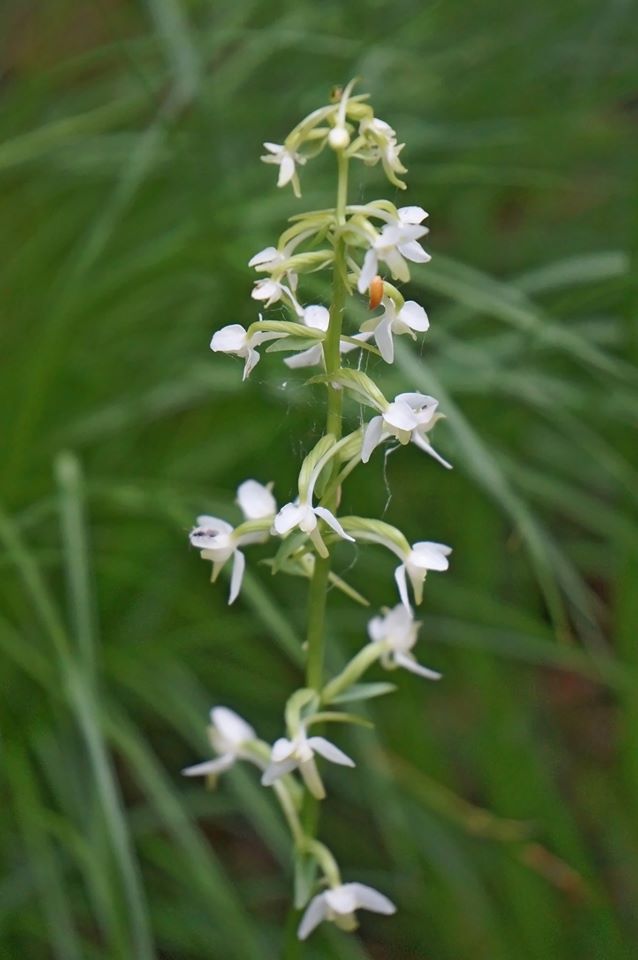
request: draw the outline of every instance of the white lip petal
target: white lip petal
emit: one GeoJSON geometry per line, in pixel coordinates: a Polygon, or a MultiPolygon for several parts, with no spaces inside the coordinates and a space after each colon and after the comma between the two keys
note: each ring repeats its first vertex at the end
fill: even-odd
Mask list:
{"type": "Polygon", "coordinates": [[[235,759],[234,754],[224,754],[226,755],[185,768],[181,771],[182,775],[190,777],[217,775],[227,770],[234,765],[235,759]]]}
{"type": "Polygon", "coordinates": [[[383,436],[383,419],[380,415],[370,420],[365,429],[362,444],[361,459],[364,464],[368,462],[372,453],[376,447],[381,441],[383,436]]]}
{"type": "Polygon", "coordinates": [[[412,442],[419,448],[431,456],[447,469],[452,469],[452,465],[441,456],[417,429],[412,433],[412,442]]]}
{"type": "Polygon", "coordinates": [[[322,519],[343,539],[353,542],[355,542],[355,538],[347,533],[334,515],[326,508],[319,506],[314,509],[314,513],[322,519]]]}
{"type": "Polygon", "coordinates": [[[352,890],[357,906],[370,911],[388,915],[396,913],[396,907],[387,897],[376,890],[366,885],[359,883],[347,884],[352,890]]]}
{"type": "Polygon", "coordinates": [[[394,345],[392,333],[392,318],[387,316],[379,322],[374,331],[374,338],[378,348],[384,361],[388,363],[392,363],[394,359],[394,345]]]}
{"type": "Polygon", "coordinates": [[[277,184],[278,188],[284,186],[291,181],[295,173],[295,161],[292,155],[285,150],[282,154],[278,179],[277,184]]]}
{"type": "Polygon", "coordinates": [[[399,652],[394,653],[394,659],[397,664],[407,670],[415,674],[430,680],[441,680],[442,674],[419,664],[413,656],[407,653],[399,652]]]}
{"type": "Polygon", "coordinates": [[[244,554],[237,549],[234,554],[233,564],[231,576],[230,591],[228,603],[233,604],[240,592],[244,574],[246,562],[244,554]]]}
{"type": "Polygon", "coordinates": [[[237,501],[244,515],[247,520],[266,518],[275,514],[277,510],[275,498],[269,488],[253,479],[249,479],[240,484],[237,491],[237,501]]]}
{"type": "Polygon", "coordinates": [[[407,609],[411,609],[408,593],[407,584],[407,578],[405,565],[401,564],[395,571],[394,576],[399,592],[400,597],[403,604],[407,609]]]}
{"type": "Polygon", "coordinates": [[[355,767],[355,762],[347,755],[332,743],[325,738],[317,736],[308,738],[308,743],[312,750],[331,762],[337,764],[351,767],[355,767]]]}
{"type": "Polygon", "coordinates": [[[283,145],[270,142],[264,142],[263,145],[268,151],[274,154],[277,154],[282,152],[284,148],[283,145]]]}
{"type": "Polygon", "coordinates": [[[214,333],[210,343],[210,347],[214,352],[236,353],[245,349],[247,333],[244,327],[238,324],[232,324],[222,328],[214,333]]]}
{"type": "Polygon", "coordinates": [[[226,740],[238,746],[244,742],[256,739],[256,734],[254,729],[235,712],[227,707],[220,706],[212,709],[210,715],[211,721],[213,725],[226,740]]]}
{"type": "Polygon", "coordinates": [[[277,763],[272,761],[262,775],[261,784],[265,786],[270,786],[279,778],[293,771],[297,766],[296,760],[292,759],[277,763]]]}
{"type": "Polygon", "coordinates": [[[319,894],[311,900],[303,916],[298,929],[297,935],[300,940],[305,940],[309,935],[326,917],[327,909],[325,894],[319,894]]]}

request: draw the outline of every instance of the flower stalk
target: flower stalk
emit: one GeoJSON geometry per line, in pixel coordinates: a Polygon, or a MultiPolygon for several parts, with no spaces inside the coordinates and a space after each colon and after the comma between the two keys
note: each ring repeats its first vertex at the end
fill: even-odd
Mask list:
{"type": "Polygon", "coordinates": [[[254,728],[227,707],[213,707],[209,735],[214,757],[183,770],[187,776],[205,776],[211,785],[238,761],[252,763],[259,771],[262,784],[274,792],[291,835],[294,858],[294,900],[284,934],[283,960],[298,958],[301,944],[323,920],[354,932],[359,908],[389,915],[397,909],[385,895],[359,882],[343,882],[335,855],[318,836],[320,804],[326,796],[324,765],[330,777],[356,766],[356,761],[322,734],[325,727],[338,732],[344,724],[369,723],[342,706],[393,692],[394,684],[364,680],[370,669],[405,670],[431,681],[441,674],[421,664],[413,653],[420,632],[411,607],[422,603],[427,572],[447,570],[450,547],[433,541],[412,541],[390,524],[377,518],[338,515],[342,485],[371,459],[378,445],[411,443],[445,468],[451,465],[432,448],[429,435],[440,417],[435,399],[415,392],[400,393],[390,401],[373,379],[378,366],[394,362],[394,337],[426,334],[430,322],[422,306],[404,297],[391,280],[408,282],[411,263],[425,264],[430,259],[419,241],[427,234],[425,210],[416,206],[398,208],[388,200],[348,205],[348,177],[353,160],[380,165],[393,187],[405,190],[402,145],[390,125],[376,117],[366,95],[353,95],[353,80],[328,103],[303,119],[281,143],[267,142],[262,160],[277,167],[277,186],[301,196],[301,169],[327,146],[335,154],[337,177],[335,206],[294,216],[276,245],[259,250],[248,263],[258,274],[251,295],[264,311],[276,306],[277,318],[260,315],[251,325],[231,324],[213,333],[210,349],[242,359],[245,380],[266,353],[287,353],[284,362],[290,370],[319,365],[322,371],[307,381],[326,389],[325,430],[300,464],[297,499],[279,507],[270,486],[248,479],[239,488],[236,501],[244,520],[236,524],[204,514],[190,534],[190,542],[212,566],[212,579],[231,568],[230,604],[239,598],[246,562],[243,548],[280,541],[268,563],[272,571],[308,579],[304,684],[287,699],[282,720],[283,733],[271,745],[258,738],[254,728]],[[359,604],[370,603],[332,569],[335,548],[347,541],[382,546],[400,561],[393,575],[399,602],[368,621],[368,639],[336,676],[325,678],[326,612],[331,585],[359,604]],[[330,268],[333,281],[329,306],[303,302],[303,275],[330,268]],[[353,329],[347,308],[350,298],[361,297],[369,315],[358,329],[353,329]],[[348,363],[348,355],[362,351],[372,365],[367,373],[348,363]],[[343,420],[355,416],[359,419],[344,436],[343,420]],[[371,407],[374,415],[364,423],[360,410],[371,407]]]}

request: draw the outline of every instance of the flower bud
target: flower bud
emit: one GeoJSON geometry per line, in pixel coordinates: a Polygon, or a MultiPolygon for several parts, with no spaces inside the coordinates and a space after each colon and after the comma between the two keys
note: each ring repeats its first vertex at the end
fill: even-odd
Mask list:
{"type": "Polygon", "coordinates": [[[329,144],[333,150],[342,150],[347,148],[350,142],[350,136],[347,130],[344,126],[336,126],[331,129],[328,138],[329,144]]]}
{"type": "Polygon", "coordinates": [[[384,284],[382,278],[377,274],[372,280],[369,287],[369,309],[375,309],[381,302],[384,291],[384,284]]]}

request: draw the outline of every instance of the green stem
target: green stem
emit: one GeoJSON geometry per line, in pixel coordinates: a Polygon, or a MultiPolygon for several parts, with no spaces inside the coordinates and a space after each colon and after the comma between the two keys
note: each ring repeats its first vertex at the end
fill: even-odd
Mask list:
{"type": "MultiPolygon", "coordinates": [[[[308,687],[320,692],[323,680],[324,634],[326,599],[330,569],[330,558],[317,557],[309,591],[306,683],[308,687]]],[[[333,275],[333,287],[329,326],[324,344],[324,354],[327,374],[336,373],[340,368],[340,343],[343,315],[347,293],[347,283],[345,245],[342,236],[338,235],[336,242],[333,275]]],[[[341,419],[342,391],[328,383],[328,400],[326,426],[326,433],[334,436],[336,440],[340,439],[342,430],[341,419]]],[[[340,151],[337,155],[338,167],[338,181],[336,213],[337,230],[345,224],[346,216],[348,173],[348,160],[340,151]]],[[[339,490],[335,489],[330,502],[324,502],[328,509],[335,509],[339,490]]]]}
{"type": "MultiPolygon", "coordinates": [[[[346,247],[340,229],[346,222],[348,178],[348,160],[342,152],[337,152],[338,178],[336,213],[337,238],[335,244],[332,299],[330,309],[330,321],[324,345],[325,366],[328,374],[337,372],[341,366],[340,349],[343,315],[348,290],[347,275],[346,247]]],[[[306,686],[320,693],[323,685],[324,636],[326,602],[330,571],[330,558],[316,557],[309,589],[307,643],[306,686]]],[[[326,427],[325,434],[332,434],[339,441],[342,431],[342,390],[335,388],[328,382],[328,394],[326,427]]],[[[316,799],[305,792],[302,814],[303,831],[311,842],[317,830],[319,811],[316,799]]],[[[282,960],[295,960],[299,955],[299,942],[296,937],[296,924],[299,912],[291,910],[287,921],[282,960]]],[[[323,500],[324,505],[332,510],[336,509],[339,495],[339,488],[335,486],[328,501],[323,500]]],[[[333,471],[338,472],[338,465],[334,464],[333,471]]]]}

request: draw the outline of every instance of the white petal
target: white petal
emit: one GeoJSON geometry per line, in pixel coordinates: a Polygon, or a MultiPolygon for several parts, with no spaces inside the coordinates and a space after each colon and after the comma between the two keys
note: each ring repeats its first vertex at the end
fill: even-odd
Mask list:
{"type": "Polygon", "coordinates": [[[323,353],[321,344],[317,344],[309,348],[300,352],[284,358],[284,363],[291,369],[299,369],[318,365],[322,361],[323,353]]]}
{"type": "Polygon", "coordinates": [[[368,462],[374,449],[378,446],[382,439],[383,433],[383,419],[380,415],[371,419],[367,425],[363,437],[361,455],[361,459],[364,464],[368,462]]]}
{"type": "Polygon", "coordinates": [[[356,899],[357,907],[383,914],[389,915],[396,912],[396,906],[384,895],[369,886],[359,883],[354,883],[346,885],[353,888],[353,893],[356,899]]]}
{"type": "Polygon", "coordinates": [[[358,281],[357,286],[359,293],[365,293],[374,277],[377,273],[378,260],[376,251],[370,248],[365,255],[358,281]]]}
{"type": "Polygon", "coordinates": [[[253,479],[249,479],[240,484],[237,491],[237,502],[247,520],[267,518],[274,515],[277,510],[275,498],[269,488],[253,479]]]}
{"type": "Polygon", "coordinates": [[[424,332],[428,330],[429,326],[429,321],[426,313],[423,307],[415,301],[406,301],[398,314],[400,320],[413,330],[420,332],[424,332]]]}
{"type": "Polygon", "coordinates": [[[388,317],[380,321],[374,332],[374,338],[384,361],[388,363],[392,363],[394,359],[394,346],[392,334],[392,319],[388,317]]]}
{"type": "MultiPolygon", "coordinates": [[[[346,354],[354,350],[359,348],[359,344],[351,343],[341,339],[340,344],[340,354],[346,354]]],[[[373,330],[369,330],[371,331],[358,333],[353,335],[352,339],[362,342],[367,342],[373,335],[373,330]]]]}
{"type": "Polygon", "coordinates": [[[297,935],[300,940],[305,940],[314,929],[325,919],[327,910],[325,894],[319,894],[311,900],[303,916],[298,929],[297,935]]]}
{"type": "Polygon", "coordinates": [[[225,554],[227,560],[235,548],[229,538],[230,535],[224,531],[214,529],[216,528],[203,526],[194,528],[189,535],[190,544],[200,550],[212,550],[225,554]]]}
{"type": "Polygon", "coordinates": [[[198,527],[206,528],[206,532],[210,537],[221,533],[228,534],[232,533],[234,528],[227,522],[219,518],[213,517],[209,515],[199,515],[197,518],[197,523],[198,527]]]}
{"type": "Polygon", "coordinates": [[[400,244],[398,248],[401,255],[412,262],[421,263],[426,263],[430,261],[431,257],[423,248],[417,240],[411,240],[406,243],[400,244]]]}
{"type": "Polygon", "coordinates": [[[376,616],[369,621],[367,627],[367,631],[370,638],[373,642],[379,642],[384,639],[386,634],[385,625],[385,618],[381,616],[376,616]]]}
{"type": "Polygon", "coordinates": [[[210,347],[214,352],[235,353],[243,351],[246,347],[247,343],[246,341],[247,333],[244,327],[238,324],[233,324],[224,327],[214,333],[210,343],[210,347]]]}
{"type": "Polygon", "coordinates": [[[412,409],[421,413],[425,410],[429,410],[434,411],[438,405],[438,401],[434,398],[428,395],[423,394],[419,392],[405,392],[395,396],[395,401],[407,403],[412,409]]]}
{"type": "Polygon", "coordinates": [[[419,664],[412,655],[397,651],[394,655],[395,662],[401,667],[415,674],[431,680],[441,680],[442,674],[419,664]]]}
{"type": "Polygon", "coordinates": [[[264,301],[272,300],[273,302],[281,297],[281,285],[275,281],[270,279],[258,280],[251,293],[252,298],[257,300],[264,301]]]}
{"type": "Polygon", "coordinates": [[[275,246],[271,246],[265,248],[257,253],[249,260],[248,265],[250,267],[258,266],[262,264],[269,263],[274,260],[281,259],[281,255],[275,246]]]}
{"type": "Polygon", "coordinates": [[[394,576],[399,592],[400,597],[403,604],[407,609],[411,609],[408,595],[406,569],[404,564],[401,564],[395,571],[394,576]]]}
{"type": "Polygon", "coordinates": [[[230,593],[228,602],[230,606],[236,599],[240,591],[243,579],[246,563],[244,554],[240,551],[236,550],[234,556],[230,587],[230,593]]]}
{"type": "Polygon", "coordinates": [[[400,430],[412,431],[417,426],[418,422],[414,412],[408,404],[404,402],[395,400],[383,411],[383,419],[385,423],[400,430]]]}
{"type": "Polygon", "coordinates": [[[448,569],[449,565],[447,558],[453,549],[445,545],[434,542],[418,542],[413,544],[412,551],[410,555],[410,563],[415,565],[416,567],[439,571],[444,571],[448,569]]]}
{"type": "Polygon", "coordinates": [[[252,371],[260,360],[260,356],[256,349],[250,347],[247,352],[242,378],[243,382],[247,379],[252,371]]]}
{"type": "Polygon", "coordinates": [[[226,755],[185,768],[181,771],[182,775],[191,777],[194,776],[202,776],[217,775],[229,769],[235,762],[236,757],[232,754],[226,754],[226,755]]]}
{"type": "Polygon", "coordinates": [[[316,736],[308,738],[308,743],[312,750],[331,762],[337,764],[352,767],[356,766],[354,761],[336,746],[325,738],[316,736]]]}
{"type": "Polygon", "coordinates": [[[243,742],[256,739],[256,734],[253,728],[236,713],[227,707],[220,706],[212,709],[210,713],[210,718],[213,725],[226,740],[239,746],[243,742]]]}
{"type": "Polygon", "coordinates": [[[422,207],[416,206],[405,206],[398,209],[399,219],[401,223],[410,224],[421,224],[424,219],[428,217],[427,212],[422,207]]]}
{"type": "Polygon", "coordinates": [[[319,506],[314,509],[314,513],[322,519],[343,539],[353,542],[355,542],[355,538],[347,533],[334,515],[326,508],[319,506]]]}
{"type": "Polygon", "coordinates": [[[284,186],[291,181],[295,173],[295,161],[292,155],[285,151],[282,155],[281,160],[277,186],[280,187],[284,186]]]}
{"type": "Polygon", "coordinates": [[[297,766],[296,760],[292,759],[277,763],[271,762],[264,772],[261,779],[261,784],[265,786],[271,786],[277,779],[293,771],[297,766]]]}
{"type": "Polygon", "coordinates": [[[274,528],[277,534],[284,536],[297,526],[303,517],[304,513],[303,509],[292,503],[288,503],[281,508],[274,520],[274,528]]]}
{"type": "Polygon", "coordinates": [[[407,283],[410,279],[409,270],[405,261],[397,249],[393,248],[389,248],[383,252],[383,258],[388,265],[394,278],[407,283]]]}
{"type": "Polygon", "coordinates": [[[325,895],[328,906],[336,913],[340,915],[344,915],[353,914],[357,907],[357,900],[355,892],[353,889],[354,884],[343,884],[339,886],[326,891],[325,895]]]}
{"type": "Polygon", "coordinates": [[[291,758],[296,748],[294,742],[283,737],[276,740],[271,751],[271,760],[276,763],[280,763],[291,758]]]}
{"type": "Polygon", "coordinates": [[[283,145],[270,142],[264,142],[263,145],[270,153],[277,154],[283,152],[284,148],[283,145]]]}
{"type": "Polygon", "coordinates": [[[303,309],[303,322],[307,326],[324,332],[328,330],[329,322],[329,311],[325,306],[313,304],[303,309]]]}
{"type": "Polygon", "coordinates": [[[442,465],[448,469],[452,469],[452,465],[440,455],[417,429],[415,429],[412,434],[412,442],[419,448],[430,455],[442,465]]]}

